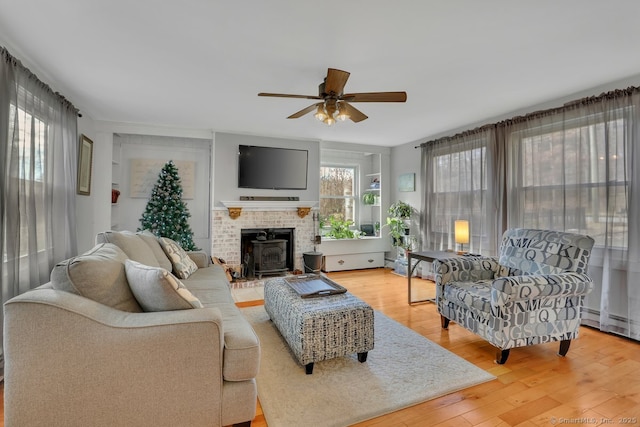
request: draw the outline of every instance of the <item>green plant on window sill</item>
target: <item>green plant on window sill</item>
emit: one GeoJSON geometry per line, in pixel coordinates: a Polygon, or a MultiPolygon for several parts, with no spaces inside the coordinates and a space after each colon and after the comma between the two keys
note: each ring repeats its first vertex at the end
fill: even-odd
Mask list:
{"type": "Polygon", "coordinates": [[[332,216],[324,220],[322,224],[326,225],[328,221],[329,229],[324,233],[323,237],[335,239],[356,239],[361,237],[362,233],[356,230],[352,230],[351,227],[355,223],[351,220],[343,220],[336,218],[332,216]]]}

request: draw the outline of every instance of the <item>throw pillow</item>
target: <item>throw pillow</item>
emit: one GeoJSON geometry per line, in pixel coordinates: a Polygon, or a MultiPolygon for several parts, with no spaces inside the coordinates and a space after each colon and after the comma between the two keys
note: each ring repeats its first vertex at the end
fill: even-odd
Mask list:
{"type": "MultiPolygon", "coordinates": [[[[165,253],[161,246],[157,236],[147,229],[136,233],[151,249],[158,263],[158,266],[170,271],[172,270],[172,264],[165,253]]],[[[147,264],[143,262],[130,257],[130,258],[142,263],[147,264]]]]}
{"type": "Polygon", "coordinates": [[[128,257],[128,258],[141,263],[152,266],[160,266],[153,252],[147,243],[137,234],[129,231],[106,231],[97,234],[96,239],[98,243],[112,243],[119,247],[128,257]]]}
{"type": "Polygon", "coordinates": [[[144,311],[149,312],[181,310],[195,308],[203,308],[201,302],[186,288],[182,282],[166,270],[160,267],[155,267],[147,266],[128,259],[125,263],[126,276],[133,294],[144,311]]]}
{"type": "Polygon", "coordinates": [[[159,240],[162,247],[173,266],[173,270],[178,278],[183,279],[187,279],[191,274],[195,272],[198,268],[194,261],[191,260],[187,254],[178,243],[171,239],[162,236],[159,240]]]}
{"type": "Polygon", "coordinates": [[[77,294],[105,305],[119,310],[131,312],[138,312],[142,311],[130,289],[126,277],[124,264],[127,259],[126,254],[116,245],[109,243],[102,243],[83,254],[58,263],[53,269],[50,276],[51,284],[54,289],[77,294]]]}

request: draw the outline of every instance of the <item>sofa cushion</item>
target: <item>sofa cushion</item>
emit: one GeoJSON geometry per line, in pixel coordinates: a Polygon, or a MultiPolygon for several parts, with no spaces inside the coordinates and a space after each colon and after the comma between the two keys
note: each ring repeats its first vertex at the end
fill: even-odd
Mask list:
{"type": "Polygon", "coordinates": [[[128,280],[132,292],[140,305],[145,312],[170,311],[203,307],[199,300],[174,276],[165,269],[160,267],[152,267],[130,260],[126,260],[125,265],[126,276],[128,280]]]}
{"type": "Polygon", "coordinates": [[[222,315],[224,327],[224,345],[223,368],[223,378],[227,381],[243,381],[255,378],[258,372],[260,363],[260,345],[259,340],[251,325],[234,303],[220,303],[218,304],[209,304],[205,307],[213,307],[219,309],[222,315]]]}
{"type": "Polygon", "coordinates": [[[230,292],[222,287],[215,287],[211,286],[206,289],[191,289],[191,279],[189,279],[185,285],[192,293],[195,296],[200,300],[204,307],[211,307],[216,305],[214,304],[225,303],[235,303],[234,299],[230,292]]]}
{"type": "Polygon", "coordinates": [[[172,264],[165,253],[161,246],[157,236],[148,230],[144,230],[137,233],[140,237],[151,249],[158,262],[159,266],[169,271],[173,270],[172,269],[172,264]]]}
{"type": "Polygon", "coordinates": [[[96,240],[100,243],[106,242],[115,244],[117,246],[127,255],[129,259],[151,266],[160,267],[157,259],[149,245],[137,234],[129,231],[108,231],[97,234],[96,240]]]}
{"type": "Polygon", "coordinates": [[[130,289],[127,281],[124,264],[128,256],[116,245],[109,243],[103,243],[96,246],[89,251],[79,256],[58,263],[51,272],[51,286],[55,289],[77,294],[116,309],[131,312],[143,312],[130,289]]]}
{"type": "Polygon", "coordinates": [[[168,258],[172,262],[173,270],[177,277],[181,279],[187,279],[193,272],[197,271],[198,268],[196,264],[187,254],[178,243],[171,239],[162,236],[159,241],[168,258]]]}

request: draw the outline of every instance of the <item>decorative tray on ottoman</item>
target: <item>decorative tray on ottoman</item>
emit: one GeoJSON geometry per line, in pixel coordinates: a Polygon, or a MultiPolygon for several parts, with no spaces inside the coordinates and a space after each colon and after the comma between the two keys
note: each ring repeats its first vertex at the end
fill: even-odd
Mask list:
{"type": "Polygon", "coordinates": [[[303,298],[308,298],[319,297],[344,293],[348,290],[325,276],[317,274],[306,274],[297,276],[285,278],[286,283],[303,298]]]}

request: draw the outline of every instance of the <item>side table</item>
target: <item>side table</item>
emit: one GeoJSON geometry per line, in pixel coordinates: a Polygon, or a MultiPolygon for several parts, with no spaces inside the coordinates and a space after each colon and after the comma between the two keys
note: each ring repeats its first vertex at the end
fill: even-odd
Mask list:
{"type": "Polygon", "coordinates": [[[422,261],[432,262],[437,259],[454,258],[461,256],[452,251],[421,251],[419,252],[408,252],[407,257],[407,271],[408,293],[408,304],[410,305],[415,303],[428,302],[436,302],[432,299],[418,300],[413,301],[411,297],[411,279],[417,265],[422,261]],[[411,264],[413,259],[416,260],[415,264],[411,264]]]}

